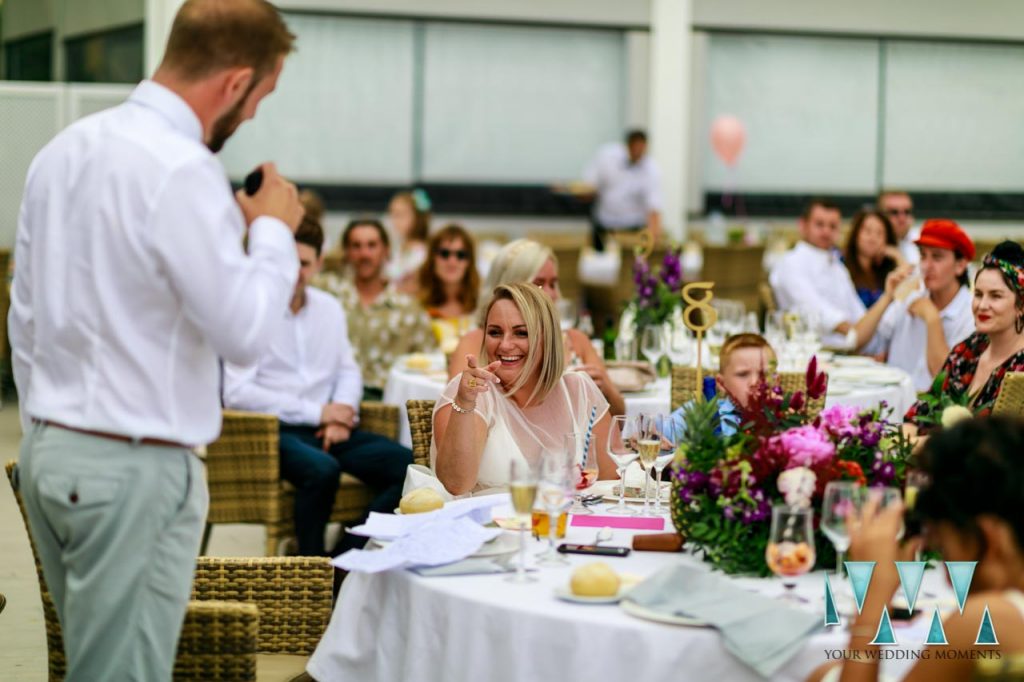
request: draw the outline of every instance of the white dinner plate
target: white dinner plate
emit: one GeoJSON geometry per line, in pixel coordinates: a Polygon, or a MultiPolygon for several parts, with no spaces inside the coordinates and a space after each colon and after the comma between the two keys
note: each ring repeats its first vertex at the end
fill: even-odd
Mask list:
{"type": "Polygon", "coordinates": [[[554,592],[556,597],[564,601],[581,604],[614,604],[620,602],[632,586],[622,586],[615,595],[607,596],[581,596],[573,594],[568,586],[560,586],[555,588],[554,592]]]}
{"type": "Polygon", "coordinates": [[[626,599],[621,601],[619,605],[623,611],[632,616],[642,619],[665,624],[695,627],[704,627],[708,625],[705,622],[694,618],[665,613],[653,610],[626,599]]]}

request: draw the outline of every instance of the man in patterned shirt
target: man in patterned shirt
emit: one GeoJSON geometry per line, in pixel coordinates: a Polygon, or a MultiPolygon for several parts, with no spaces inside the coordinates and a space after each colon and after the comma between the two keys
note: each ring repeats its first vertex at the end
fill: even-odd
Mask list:
{"type": "Polygon", "coordinates": [[[322,286],[336,295],[344,308],[347,316],[349,338],[362,371],[365,400],[381,400],[389,370],[399,356],[409,353],[435,350],[436,342],[426,313],[412,298],[397,291],[384,277],[384,268],[389,256],[389,237],[379,220],[360,218],[350,222],[342,234],[342,246],[348,271],[344,279],[333,278],[324,280],[322,286]]]}

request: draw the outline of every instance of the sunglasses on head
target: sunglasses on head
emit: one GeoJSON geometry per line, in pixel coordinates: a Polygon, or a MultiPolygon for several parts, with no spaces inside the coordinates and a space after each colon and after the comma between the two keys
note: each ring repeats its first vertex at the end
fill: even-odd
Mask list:
{"type": "Polygon", "coordinates": [[[886,214],[890,216],[903,215],[913,215],[913,209],[890,209],[886,211],[886,214]]]}
{"type": "Polygon", "coordinates": [[[438,255],[443,259],[447,259],[454,256],[457,260],[463,261],[468,260],[469,255],[467,251],[462,249],[454,250],[443,248],[438,249],[438,255]]]}

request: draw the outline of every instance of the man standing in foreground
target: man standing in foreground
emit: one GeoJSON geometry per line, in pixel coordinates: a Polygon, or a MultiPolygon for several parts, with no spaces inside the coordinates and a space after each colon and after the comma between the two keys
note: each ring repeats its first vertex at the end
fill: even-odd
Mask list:
{"type": "Polygon", "coordinates": [[[25,433],[18,471],[31,529],[62,628],[69,680],[170,679],[208,502],[201,463],[189,447],[215,440],[220,428],[218,356],[237,364],[256,361],[286,309],[298,273],[292,234],[303,216],[296,189],[267,164],[261,189],[252,197],[234,196],[215,153],[274,87],[294,38],[273,6],[263,0],[187,0],[174,20],[163,62],[152,79],[141,83],[124,104],[73,124],[39,152],[29,171],[17,232],[17,269],[12,292],[10,332],[25,433]],[[249,224],[249,256],[240,245],[249,224]]]}

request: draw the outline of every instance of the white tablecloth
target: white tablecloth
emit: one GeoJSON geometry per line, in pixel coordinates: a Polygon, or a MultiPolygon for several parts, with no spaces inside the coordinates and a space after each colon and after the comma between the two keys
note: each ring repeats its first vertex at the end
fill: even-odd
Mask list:
{"type": "MultiPolygon", "coordinates": [[[[916,398],[911,377],[906,372],[860,358],[855,370],[838,359],[836,364],[844,370],[829,381],[829,390],[826,396],[826,407],[839,404],[865,408],[874,407],[884,400],[893,410],[892,419],[899,421],[916,398]],[[883,368],[891,378],[869,376],[883,368]]],[[[383,397],[384,402],[400,406],[399,440],[403,444],[411,448],[411,439],[405,404],[410,399],[436,399],[447,383],[447,375],[443,367],[443,358],[432,358],[434,370],[425,372],[407,370],[404,358],[400,358],[390,371],[383,397]]],[[[627,414],[632,415],[643,413],[667,413],[670,409],[670,379],[658,379],[645,391],[624,394],[627,414]]]]}
{"type": "MultiPolygon", "coordinates": [[[[562,602],[553,595],[556,587],[568,585],[572,567],[538,570],[536,583],[521,585],[506,582],[504,574],[424,578],[405,570],[376,574],[350,574],[344,582],[332,620],[306,670],[318,681],[506,682],[632,680],[727,680],[731,682],[762,679],[727,651],[719,634],[714,629],[657,624],[630,616],[614,605],[582,605],[562,602]]],[[[810,637],[804,648],[772,678],[780,680],[801,680],[827,659],[825,651],[844,648],[848,634],[837,626],[810,637]]],[[[635,552],[627,558],[604,559],[619,572],[647,576],[676,562],[707,566],[690,554],[635,552]]],[[[811,602],[807,608],[823,613],[823,578],[819,572],[801,577],[797,591],[811,602]]],[[[896,624],[900,647],[917,648],[926,636],[928,614],[913,621],[912,632],[896,624]]],[[[774,596],[783,590],[776,579],[741,578],[736,582],[747,589],[774,596]]],[[[922,591],[944,594],[942,571],[927,571],[922,591]]],[[[569,527],[568,542],[593,542],[596,529],[569,527]]],[[[609,544],[628,546],[632,532],[618,529],[609,544]]],[[[886,672],[899,673],[909,664],[905,662],[886,662],[886,672]]],[[[569,555],[573,565],[595,560],[591,557],[569,555]]],[[[541,547],[531,540],[531,555],[541,547]]]]}

